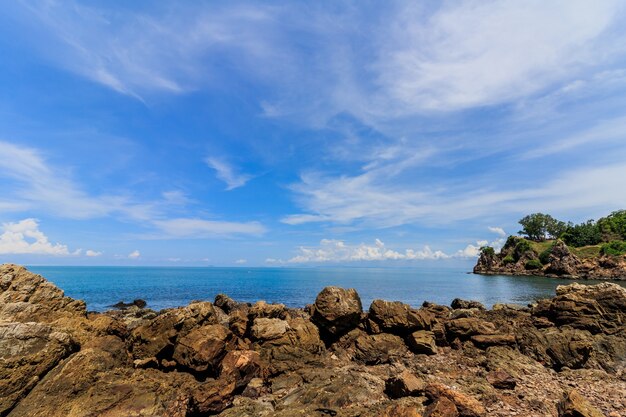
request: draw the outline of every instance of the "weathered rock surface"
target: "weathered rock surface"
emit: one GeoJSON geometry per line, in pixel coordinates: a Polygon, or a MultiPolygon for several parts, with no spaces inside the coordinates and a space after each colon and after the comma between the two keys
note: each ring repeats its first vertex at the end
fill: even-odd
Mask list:
{"type": "Polygon", "coordinates": [[[311,309],[287,309],[284,305],[259,302],[249,306],[219,294],[214,303],[196,302],[184,307],[157,312],[136,306],[104,313],[86,313],[84,303],[64,297],[62,292],[40,277],[12,264],[0,266],[0,416],[21,417],[153,416],[186,417],[217,415],[227,417],[255,416],[280,417],[309,416],[367,417],[472,416],[622,416],[626,411],[626,330],[624,324],[626,291],[612,283],[589,286],[575,284],[558,288],[556,297],[538,302],[531,308],[502,306],[488,311],[475,303],[457,300],[453,309],[426,302],[419,310],[402,303],[376,300],[368,313],[363,313],[357,291],[332,287],[322,290],[311,309]]]}

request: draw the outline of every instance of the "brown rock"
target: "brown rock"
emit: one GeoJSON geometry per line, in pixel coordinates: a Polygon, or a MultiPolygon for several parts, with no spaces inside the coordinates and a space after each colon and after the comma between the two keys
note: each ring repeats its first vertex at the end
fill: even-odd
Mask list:
{"type": "Polygon", "coordinates": [[[505,371],[501,369],[497,369],[497,370],[489,372],[486,376],[487,381],[496,388],[501,389],[514,389],[517,383],[515,378],[505,371]]]}
{"type": "Polygon", "coordinates": [[[488,335],[497,333],[494,324],[478,318],[458,318],[446,322],[446,330],[448,339],[451,340],[458,338],[462,340],[466,340],[475,335],[488,335]]]}
{"type": "Polygon", "coordinates": [[[470,337],[470,340],[477,346],[484,349],[491,346],[512,346],[516,344],[516,337],[511,334],[494,334],[492,335],[474,335],[470,337]]]}
{"type": "Polygon", "coordinates": [[[559,417],[603,417],[603,413],[594,407],[576,390],[572,390],[559,402],[558,407],[559,417]]]}
{"type": "Polygon", "coordinates": [[[198,386],[191,394],[191,408],[196,415],[211,415],[220,413],[231,405],[233,400],[236,384],[236,380],[220,379],[212,380],[198,386]]]}
{"type": "Polygon", "coordinates": [[[358,361],[368,365],[388,363],[392,362],[396,358],[404,357],[408,351],[402,339],[395,335],[384,333],[383,334],[371,335],[362,333],[355,339],[355,344],[356,352],[354,357],[358,361]]]}
{"type": "Polygon", "coordinates": [[[459,413],[456,406],[452,401],[445,397],[440,397],[429,405],[426,409],[424,417],[458,417],[459,413]]]}
{"type": "Polygon", "coordinates": [[[392,404],[384,409],[377,417],[422,417],[422,415],[418,412],[416,407],[411,405],[397,404],[392,404]]]}
{"type": "Polygon", "coordinates": [[[485,306],[481,303],[477,301],[471,300],[464,300],[459,298],[455,298],[451,303],[452,310],[453,309],[472,309],[485,310],[485,306]]]}
{"type": "Polygon", "coordinates": [[[251,337],[255,340],[270,340],[277,339],[284,335],[289,328],[287,321],[276,318],[255,318],[251,330],[251,337]]]}
{"type": "Polygon", "coordinates": [[[437,348],[436,344],[435,335],[433,332],[422,330],[414,332],[406,338],[407,345],[413,353],[418,354],[423,354],[432,355],[437,353],[437,348]]]}
{"type": "Polygon", "coordinates": [[[311,308],[312,314],[311,320],[318,326],[323,333],[336,338],[354,328],[359,324],[361,318],[362,306],[360,298],[355,289],[345,289],[337,287],[325,287],[318,295],[315,302],[311,308]]]}
{"type": "Polygon", "coordinates": [[[249,350],[245,351],[241,351],[237,350],[228,352],[221,362],[220,378],[227,380],[235,380],[237,389],[244,387],[254,378],[263,378],[265,368],[261,361],[260,356],[258,352],[249,350]]]}
{"type": "Polygon", "coordinates": [[[485,416],[486,412],[482,404],[475,399],[465,394],[438,383],[433,383],[426,386],[425,391],[426,396],[432,401],[434,401],[443,397],[451,401],[456,407],[461,417],[480,417],[485,416]]]}
{"type": "Polygon", "coordinates": [[[222,325],[217,324],[215,325],[207,325],[194,330],[179,340],[175,347],[173,358],[179,365],[186,367],[196,372],[215,371],[219,362],[226,354],[228,345],[232,343],[234,338],[231,332],[222,325]]]}
{"type": "Polygon", "coordinates": [[[385,392],[392,398],[397,398],[420,395],[424,390],[426,383],[421,379],[417,377],[412,373],[408,371],[405,371],[398,375],[390,378],[386,381],[385,388],[385,392]]]}
{"type": "Polygon", "coordinates": [[[228,314],[238,307],[238,303],[228,296],[224,294],[217,294],[214,300],[214,305],[222,309],[226,313],[228,314]]]}
{"type": "Polygon", "coordinates": [[[518,333],[517,342],[522,352],[523,353],[548,366],[558,370],[564,367],[568,367],[574,369],[583,367],[589,359],[594,349],[594,342],[590,332],[564,327],[566,328],[553,328],[541,329],[527,328],[522,332],[518,333]]]}
{"type": "Polygon", "coordinates": [[[432,326],[435,317],[429,312],[425,310],[417,310],[412,308],[407,304],[399,302],[392,302],[381,300],[374,300],[371,305],[369,311],[369,318],[377,323],[382,331],[400,335],[406,335],[418,330],[429,330],[432,326]]]}
{"type": "Polygon", "coordinates": [[[259,318],[272,318],[287,319],[287,312],[286,308],[284,304],[269,304],[264,301],[257,301],[249,310],[249,315],[252,320],[259,318]]]}

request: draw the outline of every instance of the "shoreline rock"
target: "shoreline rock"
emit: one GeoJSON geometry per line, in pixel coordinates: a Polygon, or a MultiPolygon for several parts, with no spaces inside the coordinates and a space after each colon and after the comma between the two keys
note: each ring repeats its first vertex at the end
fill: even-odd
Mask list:
{"type": "Polygon", "coordinates": [[[625,415],[626,406],[626,289],[610,282],[588,287],[577,283],[558,287],[555,296],[526,307],[500,305],[490,310],[475,302],[455,299],[451,308],[426,302],[419,310],[395,301],[376,300],[366,313],[356,291],[331,286],[323,290],[308,309],[287,309],[283,304],[239,303],[220,293],[213,302],[201,301],[157,312],[135,305],[102,313],[88,313],[83,302],[66,297],[60,289],[18,265],[0,265],[0,416],[162,416],[177,417],[210,416],[336,416],[340,417],[511,416],[625,415]]]}

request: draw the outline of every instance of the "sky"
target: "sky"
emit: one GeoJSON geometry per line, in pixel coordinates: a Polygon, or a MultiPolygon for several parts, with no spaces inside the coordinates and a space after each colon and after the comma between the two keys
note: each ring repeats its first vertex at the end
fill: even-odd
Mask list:
{"type": "Polygon", "coordinates": [[[617,0],[439,1],[321,1],[317,2],[101,1],[18,0],[5,3],[0,18],[0,262],[52,265],[287,266],[336,265],[409,266],[425,263],[473,262],[481,245],[501,246],[506,236],[519,230],[518,220],[528,213],[543,212],[574,223],[626,208],[626,3],[617,0]]]}

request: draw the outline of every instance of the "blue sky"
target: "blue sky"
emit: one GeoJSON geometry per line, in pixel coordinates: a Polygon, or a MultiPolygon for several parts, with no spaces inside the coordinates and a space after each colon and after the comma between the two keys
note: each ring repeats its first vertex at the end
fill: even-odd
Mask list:
{"type": "Polygon", "coordinates": [[[626,8],[621,1],[566,1],[346,2],[280,2],[17,1],[4,4],[0,28],[0,261],[32,264],[277,266],[333,264],[406,266],[426,262],[471,262],[482,244],[500,245],[504,236],[518,231],[517,219],[538,210],[572,222],[595,218],[626,207],[626,8]]]}

